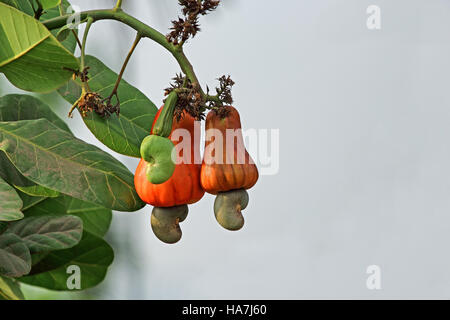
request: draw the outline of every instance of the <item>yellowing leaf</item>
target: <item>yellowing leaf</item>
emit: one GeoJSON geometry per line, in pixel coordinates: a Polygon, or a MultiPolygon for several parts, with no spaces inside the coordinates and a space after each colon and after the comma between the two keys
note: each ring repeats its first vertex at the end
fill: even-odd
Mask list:
{"type": "Polygon", "coordinates": [[[65,48],[58,41],[42,23],[30,16],[18,10],[3,3],[0,3],[0,72],[4,73],[10,82],[17,87],[27,91],[44,92],[51,91],[56,89],[69,80],[73,72],[69,70],[77,70],[79,65],[77,59],[65,48]]]}

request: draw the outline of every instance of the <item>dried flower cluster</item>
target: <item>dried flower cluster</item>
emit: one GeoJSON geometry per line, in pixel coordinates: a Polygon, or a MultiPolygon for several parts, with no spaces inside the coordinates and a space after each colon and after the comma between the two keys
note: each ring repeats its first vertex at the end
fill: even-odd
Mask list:
{"type": "Polygon", "coordinates": [[[183,43],[189,39],[190,37],[194,37],[200,30],[199,23],[199,15],[206,15],[207,13],[216,9],[220,3],[220,0],[179,0],[179,4],[183,7],[182,12],[184,17],[172,21],[173,26],[171,27],[171,31],[166,37],[168,41],[176,45],[183,43]]]}
{"type": "Polygon", "coordinates": [[[76,71],[76,76],[80,77],[80,80],[83,82],[88,82],[89,78],[88,75],[89,67],[85,67],[84,70],[83,69],[80,73],[80,71],[76,71]]]}
{"type": "Polygon", "coordinates": [[[90,112],[94,112],[103,118],[108,117],[115,112],[118,116],[120,111],[119,102],[115,105],[111,105],[110,99],[103,99],[98,93],[94,92],[86,92],[80,99],[78,103],[78,109],[83,117],[86,117],[90,112]]]}
{"type": "Polygon", "coordinates": [[[119,98],[117,92],[113,92],[108,98],[102,100],[103,106],[103,110],[97,110],[96,113],[103,117],[107,116],[107,117],[114,113],[115,113],[118,117],[120,113],[120,103],[119,98]],[[116,96],[116,102],[113,106],[112,102],[112,98],[116,96]]]}
{"type": "MultiPolygon", "coordinates": [[[[221,104],[220,104],[215,101],[208,101],[208,107],[213,110],[221,117],[226,117],[229,110],[226,108],[224,108],[224,105],[230,105],[233,103],[232,92],[231,93],[232,88],[235,83],[230,76],[225,76],[225,75],[217,79],[219,82],[219,87],[216,87],[216,91],[218,99],[221,104]]],[[[209,87],[208,89],[208,95],[209,93],[209,87]]]]}
{"type": "Polygon", "coordinates": [[[225,104],[231,105],[233,103],[232,92],[232,87],[233,87],[235,83],[228,74],[228,76],[223,75],[223,76],[216,80],[218,80],[220,84],[220,85],[216,90],[218,96],[220,100],[221,101],[225,104]]]}
{"type": "Polygon", "coordinates": [[[101,97],[98,93],[88,92],[82,96],[78,102],[78,109],[83,117],[85,117],[91,112],[99,108],[97,106],[102,104],[102,99],[101,97]]]}
{"type": "MultiPolygon", "coordinates": [[[[165,89],[165,95],[167,95],[176,89],[178,96],[178,98],[174,113],[178,120],[182,118],[184,110],[199,121],[205,118],[205,111],[210,108],[222,116],[226,116],[227,109],[223,105],[231,105],[233,101],[231,90],[235,83],[230,76],[223,76],[218,79],[219,83],[219,87],[216,88],[216,99],[211,99],[205,100],[201,93],[198,85],[193,85],[186,77],[181,74],[177,74],[173,79],[173,81],[168,88],[165,89]]],[[[208,97],[209,95],[209,87],[208,89],[208,97]]]]}
{"type": "MultiPolygon", "coordinates": [[[[82,82],[86,85],[86,89],[85,93],[81,96],[76,105],[82,117],[86,117],[90,112],[95,112],[103,118],[108,117],[115,112],[119,117],[120,109],[120,104],[117,92],[113,92],[107,99],[103,99],[101,95],[95,92],[91,92],[87,83],[89,79],[88,75],[88,71],[89,67],[87,67],[81,71],[71,70],[74,74],[74,81],[78,76],[82,82]],[[111,101],[114,96],[116,97],[116,104],[113,105],[111,101]]],[[[69,117],[71,117],[73,109],[69,112],[69,117]]]]}
{"type": "Polygon", "coordinates": [[[200,120],[204,119],[205,104],[203,100],[198,86],[194,86],[188,79],[181,74],[177,74],[173,79],[173,83],[171,83],[170,87],[165,89],[165,95],[167,95],[174,90],[177,90],[178,100],[175,109],[174,114],[178,120],[182,118],[184,110],[196,119],[200,120]]]}

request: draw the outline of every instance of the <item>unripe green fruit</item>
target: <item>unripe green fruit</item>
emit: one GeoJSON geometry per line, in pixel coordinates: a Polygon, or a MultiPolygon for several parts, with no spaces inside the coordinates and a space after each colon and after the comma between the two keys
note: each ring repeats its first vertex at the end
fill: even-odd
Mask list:
{"type": "Polygon", "coordinates": [[[152,134],[164,137],[168,137],[172,132],[173,118],[174,111],[177,103],[178,97],[176,92],[172,91],[169,95],[165,101],[164,106],[161,112],[152,129],[152,134]]]}
{"type": "Polygon", "coordinates": [[[166,182],[172,175],[175,169],[175,163],[172,158],[172,154],[175,149],[174,145],[170,139],[155,135],[149,135],[143,141],[140,150],[142,158],[147,162],[146,173],[148,181],[154,184],[160,184],[166,182]]]}
{"type": "Polygon", "coordinates": [[[247,207],[249,200],[248,192],[244,189],[240,189],[238,190],[233,190],[225,192],[219,192],[216,197],[214,204],[214,211],[216,219],[222,227],[228,230],[232,231],[236,231],[242,228],[244,224],[244,219],[241,210],[243,210],[247,207]]]}
{"type": "Polygon", "coordinates": [[[181,205],[179,206],[161,208],[163,207],[154,207],[152,212],[151,219],[151,226],[153,231],[157,238],[164,242],[169,244],[173,244],[179,241],[182,236],[182,232],[179,223],[185,220],[188,214],[188,205],[181,205]]]}

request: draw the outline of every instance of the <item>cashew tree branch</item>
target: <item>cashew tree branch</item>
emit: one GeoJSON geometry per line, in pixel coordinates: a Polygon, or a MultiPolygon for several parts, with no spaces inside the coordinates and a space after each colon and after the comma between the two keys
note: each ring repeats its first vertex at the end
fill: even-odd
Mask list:
{"type": "MultiPolygon", "coordinates": [[[[136,30],[141,37],[150,39],[159,44],[171,53],[178,63],[181,69],[193,85],[197,85],[204,100],[209,101],[216,100],[216,97],[207,95],[200,86],[199,81],[195,73],[192,65],[186,56],[181,45],[175,45],[168,41],[164,35],[148,25],[126,13],[121,9],[117,7],[113,9],[93,10],[76,13],[80,15],[80,21],[85,21],[88,17],[94,22],[101,20],[115,20],[125,24],[136,30]]],[[[72,14],[68,14],[44,21],[43,24],[50,30],[59,28],[65,25],[72,14]]]]}

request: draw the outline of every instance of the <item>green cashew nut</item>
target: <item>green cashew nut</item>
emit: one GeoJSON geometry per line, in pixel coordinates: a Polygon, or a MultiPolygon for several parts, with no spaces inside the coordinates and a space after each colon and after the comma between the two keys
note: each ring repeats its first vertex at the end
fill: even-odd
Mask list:
{"type": "Polygon", "coordinates": [[[169,207],[165,208],[161,207],[154,207],[152,212],[151,219],[151,226],[153,231],[157,238],[164,242],[168,244],[173,244],[179,241],[182,236],[182,232],[179,223],[184,221],[188,214],[188,205],[179,205],[181,206],[169,207]]]}
{"type": "Polygon", "coordinates": [[[178,96],[176,91],[172,91],[168,96],[165,102],[160,114],[155,123],[152,129],[152,133],[159,136],[167,137],[171,134],[172,130],[174,111],[178,100],[178,96]]]}
{"type": "Polygon", "coordinates": [[[175,169],[175,162],[173,161],[172,154],[175,150],[174,145],[170,139],[155,135],[149,135],[143,141],[140,150],[142,158],[147,162],[146,174],[148,181],[154,184],[160,184],[166,182],[172,175],[175,169]]]}
{"type": "Polygon", "coordinates": [[[243,210],[247,207],[249,200],[248,192],[244,189],[240,189],[238,190],[233,190],[225,192],[220,192],[216,197],[214,204],[214,211],[216,219],[222,227],[231,231],[235,231],[241,229],[244,224],[244,219],[241,210],[243,210]]]}

